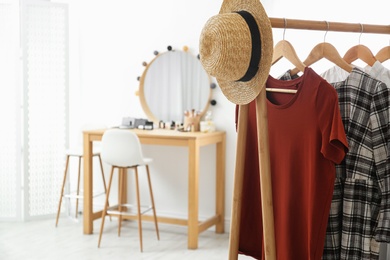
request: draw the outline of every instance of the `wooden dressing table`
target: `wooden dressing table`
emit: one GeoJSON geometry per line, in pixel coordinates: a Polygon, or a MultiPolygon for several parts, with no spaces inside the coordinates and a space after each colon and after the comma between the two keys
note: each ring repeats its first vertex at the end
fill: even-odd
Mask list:
{"type": "MultiPolygon", "coordinates": [[[[188,249],[196,249],[198,246],[198,237],[200,233],[212,226],[216,225],[216,233],[224,233],[224,223],[225,209],[224,205],[225,199],[225,162],[226,136],[225,132],[219,131],[211,133],[191,132],[181,132],[173,130],[167,130],[161,129],[149,130],[127,129],[123,131],[132,131],[137,134],[142,144],[174,146],[188,146],[188,218],[184,219],[165,217],[158,217],[159,223],[164,223],[188,226],[188,249]],[[198,216],[199,204],[199,169],[200,147],[212,144],[216,144],[216,210],[215,215],[200,223],[198,216]]],[[[84,142],[84,199],[83,228],[84,234],[93,234],[93,220],[101,218],[102,211],[94,212],[92,206],[93,199],[92,195],[93,187],[92,157],[93,141],[101,141],[105,128],[98,130],[88,130],[83,132],[84,142]]],[[[145,215],[141,217],[145,220],[151,220],[153,218],[145,215]]]]}

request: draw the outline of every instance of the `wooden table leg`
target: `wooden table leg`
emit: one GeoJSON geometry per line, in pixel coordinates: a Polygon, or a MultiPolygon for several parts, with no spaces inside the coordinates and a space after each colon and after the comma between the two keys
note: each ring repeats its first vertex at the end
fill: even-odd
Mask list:
{"type": "Polygon", "coordinates": [[[92,169],[93,171],[92,162],[92,156],[93,142],[89,140],[89,136],[88,132],[83,134],[84,142],[84,188],[83,211],[83,230],[84,234],[93,234],[93,176],[92,169]]]}
{"type": "Polygon", "coordinates": [[[188,158],[189,162],[188,166],[189,176],[188,183],[189,187],[188,200],[188,249],[197,249],[198,245],[198,218],[199,196],[198,192],[199,188],[198,178],[199,180],[199,146],[197,145],[195,140],[189,140],[189,149],[188,158]]]}
{"type": "Polygon", "coordinates": [[[230,234],[229,241],[229,260],[234,260],[238,259],[239,235],[240,222],[241,212],[241,206],[243,183],[243,179],[245,156],[246,139],[247,129],[248,115],[249,105],[240,105],[239,109],[239,113],[237,135],[236,162],[234,179],[233,194],[232,206],[231,217],[230,234]]]}
{"type": "Polygon", "coordinates": [[[216,233],[224,233],[225,206],[225,157],[226,145],[225,136],[224,134],[222,141],[217,143],[216,148],[216,215],[220,217],[220,221],[216,224],[216,233]]]}

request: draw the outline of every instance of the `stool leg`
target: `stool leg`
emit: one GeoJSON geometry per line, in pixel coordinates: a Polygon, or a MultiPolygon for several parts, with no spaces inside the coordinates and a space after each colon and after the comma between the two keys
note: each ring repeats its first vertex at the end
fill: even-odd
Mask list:
{"type": "MultiPolygon", "coordinates": [[[[107,187],[105,178],[104,173],[102,161],[100,154],[97,154],[99,155],[95,155],[98,157],[101,170],[103,184],[105,193],[107,193],[107,187]]],[[[110,221],[112,220],[110,215],[110,221]]]]}
{"type": "Polygon", "coordinates": [[[124,182],[124,168],[120,168],[119,171],[119,181],[118,179],[119,187],[119,195],[118,202],[119,200],[118,207],[119,214],[118,219],[119,223],[118,224],[118,238],[120,235],[122,221],[122,217],[121,213],[122,209],[123,188],[124,182]]]}
{"type": "Polygon", "coordinates": [[[114,167],[112,167],[111,171],[110,176],[107,193],[106,196],[105,204],[104,205],[104,209],[102,215],[102,219],[100,231],[98,243],[98,247],[100,247],[101,240],[103,231],[105,218],[107,211],[108,204],[110,191],[111,186],[113,177],[114,169],[114,167]]]}
{"type": "Polygon", "coordinates": [[[69,155],[67,155],[66,158],[66,164],[64,173],[62,186],[61,191],[59,203],[56,219],[56,226],[57,228],[60,213],[62,201],[63,195],[64,193],[64,189],[66,181],[67,174],[69,162],[69,155]]]}
{"type": "Polygon", "coordinates": [[[100,155],[97,155],[97,156],[99,160],[101,170],[103,183],[104,187],[104,191],[107,192],[106,182],[104,174],[102,160],[100,155]]]}
{"type": "Polygon", "coordinates": [[[156,212],[155,207],[154,198],[153,194],[151,181],[149,167],[150,166],[146,165],[147,176],[148,180],[150,196],[151,200],[153,213],[154,217],[155,226],[158,240],[160,239],[159,234],[158,224],[156,212]]]}
{"type": "Polygon", "coordinates": [[[77,194],[76,201],[76,209],[75,216],[77,219],[78,215],[78,209],[79,199],[78,195],[79,197],[80,183],[80,177],[81,173],[80,175],[81,169],[81,158],[83,157],[79,156],[78,159],[79,157],[78,164],[78,176],[77,187],[77,191],[76,196],[77,194]]]}
{"type": "Polygon", "coordinates": [[[138,168],[136,165],[135,170],[136,188],[137,206],[138,227],[139,232],[140,244],[140,251],[143,252],[142,234],[142,223],[141,218],[140,201],[139,183],[138,176],[138,168]]]}

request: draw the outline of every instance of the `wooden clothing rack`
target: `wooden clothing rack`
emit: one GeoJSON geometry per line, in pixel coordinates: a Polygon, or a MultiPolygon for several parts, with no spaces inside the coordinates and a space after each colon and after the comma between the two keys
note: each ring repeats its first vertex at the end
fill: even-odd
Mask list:
{"type": "Polygon", "coordinates": [[[363,24],[359,23],[346,23],[326,21],[304,20],[293,19],[277,18],[269,18],[271,22],[272,28],[282,28],[291,29],[308,30],[327,31],[344,32],[363,33],[384,34],[390,34],[390,25],[363,24]]]}
{"type": "MultiPolygon", "coordinates": [[[[268,125],[266,99],[266,92],[264,87],[256,99],[256,113],[258,144],[260,168],[260,181],[262,212],[264,251],[266,260],[276,260],[276,255],[272,196],[271,175],[268,138],[268,125]]],[[[238,260],[239,232],[243,179],[244,169],[246,140],[249,104],[239,106],[239,110],[237,132],[237,142],[236,161],[234,181],[230,232],[229,251],[229,260],[238,260]]],[[[303,20],[279,18],[270,18],[272,28],[279,28],[305,30],[330,31],[341,32],[363,33],[386,34],[390,34],[390,25],[380,25],[353,23],[346,23],[326,21],[303,20]]]]}

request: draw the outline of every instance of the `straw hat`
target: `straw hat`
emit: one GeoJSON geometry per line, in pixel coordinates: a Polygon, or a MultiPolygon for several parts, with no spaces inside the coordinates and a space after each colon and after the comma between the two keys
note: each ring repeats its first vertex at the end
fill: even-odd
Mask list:
{"type": "Polygon", "coordinates": [[[224,0],[219,14],[212,17],[207,21],[201,33],[200,40],[200,60],[206,71],[212,76],[216,77],[223,94],[232,102],[236,104],[247,104],[256,98],[264,86],[269,74],[272,60],[273,50],[272,29],[270,21],[262,5],[259,0],[224,0]]]}

